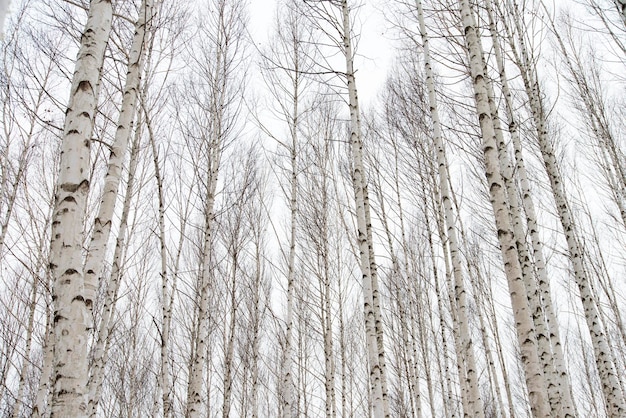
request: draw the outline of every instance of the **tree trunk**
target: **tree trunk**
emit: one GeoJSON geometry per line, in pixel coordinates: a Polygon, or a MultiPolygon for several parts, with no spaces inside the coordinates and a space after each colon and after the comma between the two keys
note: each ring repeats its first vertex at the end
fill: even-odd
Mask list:
{"type": "Polygon", "coordinates": [[[493,122],[483,65],[483,52],[479,42],[474,16],[468,0],[459,0],[464,34],[470,64],[470,71],[475,97],[476,108],[482,134],[485,167],[491,201],[510,294],[519,346],[520,346],[531,410],[535,418],[550,416],[550,407],[545,395],[546,387],[537,352],[537,344],[532,316],[529,307],[513,230],[510,219],[505,186],[500,172],[495,130],[493,122]]]}
{"type": "Polygon", "coordinates": [[[350,141],[352,154],[353,172],[353,184],[355,196],[358,236],[357,240],[360,256],[360,266],[362,275],[363,287],[365,327],[370,376],[373,416],[377,418],[389,417],[389,407],[385,387],[384,352],[380,343],[382,335],[382,323],[380,319],[380,311],[376,312],[379,301],[374,299],[374,294],[378,292],[374,276],[375,261],[372,257],[373,253],[373,243],[371,239],[371,225],[368,221],[369,217],[369,205],[367,201],[367,182],[365,176],[358,100],[353,63],[353,55],[351,35],[351,28],[347,0],[342,0],[340,4],[343,20],[342,32],[343,52],[346,63],[346,79],[348,88],[350,117],[350,141]]]}
{"type": "Polygon", "coordinates": [[[94,222],[94,228],[85,263],[85,296],[87,306],[92,310],[104,268],[107,246],[109,240],[121,176],[122,166],[126,156],[129,141],[133,131],[133,122],[137,112],[137,101],[143,63],[146,32],[146,25],[152,15],[152,0],[143,0],[139,9],[139,15],[135,25],[135,31],[129,55],[128,69],[123,93],[123,97],[114,140],[111,148],[105,180],[104,190],[98,213],[94,222]]]}
{"type": "Polygon", "coordinates": [[[51,412],[52,417],[86,417],[88,397],[87,389],[88,372],[87,353],[89,332],[93,325],[90,313],[92,300],[86,300],[82,251],[83,237],[83,221],[90,184],[90,146],[97,102],[99,81],[112,21],[112,1],[94,0],[90,2],[88,18],[83,34],[74,72],[64,126],[60,166],[53,213],[51,241],[50,268],[54,281],[53,289],[54,311],[54,385],[51,412]]]}
{"type": "MultiPolygon", "coordinates": [[[[553,144],[549,137],[546,117],[547,113],[543,101],[535,72],[534,67],[525,65],[529,60],[528,52],[522,43],[520,48],[521,60],[516,63],[520,68],[527,95],[530,101],[531,111],[543,160],[544,166],[549,179],[557,210],[567,243],[570,261],[573,267],[574,277],[579,290],[587,324],[591,337],[596,364],[600,377],[606,408],[610,416],[620,417],[626,414],[626,402],[620,387],[610,350],[596,304],[596,300],[583,265],[583,253],[579,243],[577,227],[573,219],[564,187],[561,174],[554,153],[553,144]]],[[[552,26],[553,32],[562,50],[566,50],[556,28],[552,26]]]]}
{"type": "Polygon", "coordinates": [[[479,389],[478,375],[469,325],[467,294],[465,290],[459,244],[457,237],[455,221],[456,217],[452,205],[450,191],[448,187],[449,179],[448,166],[438,113],[438,106],[430,55],[429,40],[425,26],[421,0],[415,0],[418,11],[419,27],[424,49],[424,63],[430,113],[433,125],[433,137],[436,149],[439,180],[439,186],[441,190],[441,196],[444,208],[444,215],[446,230],[445,237],[441,237],[444,242],[447,237],[452,265],[452,272],[454,280],[454,290],[455,302],[453,306],[457,311],[457,322],[459,333],[460,354],[465,364],[465,371],[467,382],[462,382],[467,391],[467,405],[468,409],[464,411],[464,416],[484,417],[484,408],[479,389]]]}
{"type": "MultiPolygon", "coordinates": [[[[529,182],[522,153],[522,148],[511,92],[506,74],[503,56],[501,50],[491,1],[487,0],[486,4],[490,25],[490,30],[506,108],[507,119],[515,154],[516,164],[516,171],[522,190],[522,203],[526,214],[527,230],[531,238],[535,269],[538,277],[538,287],[534,282],[534,277],[528,277],[527,285],[534,323],[537,328],[538,342],[547,385],[549,399],[553,412],[564,417],[572,417],[576,416],[573,402],[570,396],[570,385],[566,370],[559,333],[557,320],[554,311],[543,251],[543,245],[540,239],[536,213],[529,182]],[[538,300],[534,297],[536,292],[538,300]]],[[[525,233],[520,230],[515,234],[519,237],[524,237],[525,233]]],[[[529,265],[528,274],[532,276],[533,272],[529,265]]],[[[513,195],[517,201],[517,192],[513,195]]]]}
{"type": "Polygon", "coordinates": [[[97,338],[93,352],[93,357],[91,367],[91,373],[88,383],[89,397],[88,410],[88,416],[92,418],[96,416],[101,394],[101,389],[104,378],[104,368],[106,364],[110,342],[109,338],[113,330],[118,295],[121,282],[123,266],[123,259],[126,252],[126,244],[128,224],[128,218],[135,185],[135,174],[137,169],[142,129],[136,129],[131,152],[128,177],[122,210],[119,229],[115,247],[109,283],[106,290],[103,310],[99,326],[97,330],[97,338]]]}

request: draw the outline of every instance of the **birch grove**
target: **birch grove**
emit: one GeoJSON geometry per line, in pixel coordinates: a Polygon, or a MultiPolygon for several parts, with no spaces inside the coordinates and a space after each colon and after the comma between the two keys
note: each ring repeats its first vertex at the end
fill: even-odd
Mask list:
{"type": "Polygon", "coordinates": [[[146,0],[72,2],[57,0],[12,0],[4,25],[0,64],[0,415],[14,417],[439,417],[625,417],[626,408],[625,258],[626,232],[625,83],[626,7],[622,0],[411,0],[200,1],[146,0]]]}

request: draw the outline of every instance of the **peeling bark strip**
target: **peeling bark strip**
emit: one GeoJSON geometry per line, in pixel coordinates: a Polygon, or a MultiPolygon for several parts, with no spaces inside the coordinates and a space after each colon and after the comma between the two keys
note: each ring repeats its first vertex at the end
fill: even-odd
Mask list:
{"type": "Polygon", "coordinates": [[[90,157],[90,140],[93,128],[98,86],[106,47],[112,23],[112,6],[110,1],[93,0],[90,4],[89,12],[76,62],[64,127],[60,166],[53,212],[50,269],[54,282],[53,294],[54,306],[54,381],[51,417],[85,417],[87,405],[87,340],[92,321],[85,298],[82,253],[82,221],[89,189],[90,157]]]}
{"type": "Polygon", "coordinates": [[[499,165],[499,159],[496,142],[496,134],[489,104],[489,96],[483,68],[483,55],[472,11],[468,0],[459,0],[464,35],[469,58],[470,72],[473,82],[476,109],[479,119],[483,142],[486,176],[489,183],[490,202],[492,206],[510,294],[518,340],[520,348],[532,413],[534,417],[550,417],[550,408],[546,395],[546,385],[539,361],[534,327],[528,302],[512,226],[510,218],[506,192],[499,165]]]}

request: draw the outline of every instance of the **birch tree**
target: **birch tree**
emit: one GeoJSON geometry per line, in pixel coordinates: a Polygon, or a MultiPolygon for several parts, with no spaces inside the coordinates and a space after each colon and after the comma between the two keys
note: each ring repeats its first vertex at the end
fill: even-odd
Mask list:
{"type": "MultiPolygon", "coordinates": [[[[614,364],[598,312],[597,302],[592,290],[590,282],[584,267],[583,252],[580,245],[578,228],[571,213],[571,205],[565,191],[563,178],[555,156],[554,141],[550,137],[549,124],[547,108],[535,67],[530,64],[534,58],[527,46],[524,38],[520,36],[516,39],[516,44],[511,43],[515,53],[515,62],[520,71],[529,103],[539,146],[545,170],[550,182],[551,189],[558,212],[560,222],[564,232],[568,250],[569,260],[573,268],[574,278],[579,290],[587,324],[590,332],[598,369],[602,383],[606,405],[610,415],[621,414],[624,409],[624,400],[615,371],[614,364]]],[[[564,45],[553,24],[552,29],[559,45],[564,45]]],[[[515,30],[517,34],[523,33],[518,25],[515,30]]],[[[513,7],[517,11],[517,4],[514,0],[513,7]]]]}
{"type": "Polygon", "coordinates": [[[112,21],[111,1],[95,1],[90,3],[88,19],[84,29],[72,82],[64,127],[60,165],[53,213],[50,263],[50,267],[54,280],[54,360],[55,380],[51,410],[53,417],[69,416],[80,417],[86,416],[88,367],[87,362],[87,342],[92,323],[85,291],[82,248],[82,218],[89,190],[90,146],[98,93],[99,78],[112,21]]]}
{"type": "MultiPolygon", "coordinates": [[[[121,178],[122,163],[126,156],[126,151],[133,128],[134,117],[137,107],[138,91],[140,87],[140,77],[142,70],[146,32],[146,26],[151,19],[152,9],[152,1],[142,1],[139,10],[139,16],[135,25],[135,32],[129,56],[128,69],[117,128],[109,159],[103,196],[95,223],[85,267],[85,286],[88,301],[93,301],[101,278],[101,272],[104,265],[106,249],[110,234],[114,210],[121,178]]],[[[91,368],[89,387],[90,392],[89,415],[95,416],[100,395],[109,336],[120,282],[119,272],[122,252],[125,241],[130,200],[133,195],[133,180],[137,166],[139,146],[143,130],[139,127],[135,132],[135,138],[130,159],[129,176],[122,210],[121,223],[116,241],[111,277],[106,286],[107,290],[102,313],[97,331],[97,336],[91,368]]]]}
{"type": "Polygon", "coordinates": [[[363,285],[365,328],[370,371],[371,401],[373,414],[376,418],[389,416],[389,406],[385,370],[384,337],[380,306],[379,290],[372,233],[370,205],[367,193],[367,181],[364,163],[360,113],[356,82],[354,61],[355,53],[351,19],[351,7],[346,0],[337,2],[327,1],[307,1],[306,11],[313,23],[321,30],[328,34],[331,45],[339,50],[345,62],[345,70],[338,73],[328,61],[321,71],[333,74],[340,73],[347,90],[347,101],[350,118],[350,145],[352,172],[352,184],[354,192],[357,226],[357,240],[363,285]]]}
{"type": "Polygon", "coordinates": [[[466,363],[467,389],[468,397],[466,415],[470,414],[476,417],[484,417],[484,409],[479,391],[478,376],[468,324],[467,299],[462,270],[462,264],[456,230],[455,221],[456,216],[453,210],[450,192],[448,185],[450,181],[448,171],[448,166],[439,117],[437,100],[430,54],[429,40],[425,24],[421,1],[415,0],[418,13],[419,29],[424,51],[424,65],[430,110],[430,115],[433,127],[433,135],[437,156],[440,191],[444,209],[445,224],[447,225],[446,234],[449,246],[454,280],[454,289],[460,340],[460,353],[466,363]]]}
{"type": "Polygon", "coordinates": [[[281,413],[283,417],[294,416],[294,390],[292,370],[294,358],[293,342],[294,312],[294,293],[296,273],[298,198],[298,174],[300,170],[299,155],[301,121],[309,106],[305,97],[311,84],[310,75],[314,57],[311,41],[312,34],[299,5],[294,3],[283,3],[277,9],[279,13],[276,19],[276,33],[270,50],[262,53],[262,72],[267,86],[271,92],[273,112],[286,123],[287,131],[286,139],[271,127],[263,125],[262,129],[277,142],[279,153],[287,152],[289,161],[286,175],[288,187],[280,186],[288,202],[289,218],[288,249],[280,251],[285,258],[287,283],[286,294],[287,301],[285,325],[284,357],[281,366],[281,381],[280,385],[281,413]]]}
{"type": "Polygon", "coordinates": [[[217,0],[205,5],[212,13],[214,27],[203,26],[201,31],[206,36],[200,47],[201,54],[194,54],[193,62],[197,73],[193,75],[185,92],[191,100],[189,109],[195,113],[186,117],[190,118],[191,124],[184,126],[183,134],[187,137],[193,153],[197,177],[200,182],[203,205],[201,210],[203,219],[200,264],[197,280],[197,319],[188,384],[186,415],[191,418],[200,416],[203,412],[203,386],[209,334],[209,302],[211,295],[211,262],[213,254],[214,210],[221,158],[224,150],[240,131],[237,126],[240,104],[239,100],[242,85],[236,85],[245,79],[236,73],[242,69],[240,65],[244,51],[243,40],[245,25],[245,5],[229,0],[217,0]]]}
{"type": "Polygon", "coordinates": [[[520,347],[532,413],[536,417],[550,417],[550,407],[545,395],[546,387],[537,352],[537,341],[528,302],[520,264],[515,243],[513,230],[509,216],[506,192],[499,165],[495,133],[483,66],[484,54],[480,45],[474,15],[467,0],[459,0],[462,22],[462,29],[469,57],[470,72],[475,98],[475,102],[482,135],[485,171],[488,182],[489,194],[498,233],[498,238],[504,263],[515,320],[515,326],[520,347]]]}
{"type": "MultiPolygon", "coordinates": [[[[538,342],[540,346],[541,359],[546,377],[552,410],[557,411],[564,416],[575,416],[575,409],[570,395],[571,389],[565,367],[565,363],[557,320],[554,311],[544,255],[543,245],[539,236],[537,216],[524,160],[519,130],[519,123],[516,116],[503,56],[500,45],[500,38],[496,29],[496,22],[491,2],[487,0],[486,5],[495,57],[501,83],[506,109],[507,120],[513,144],[516,162],[515,169],[520,182],[524,209],[526,215],[527,229],[532,241],[532,250],[538,278],[538,289],[534,290],[534,278],[530,277],[527,281],[527,289],[533,312],[533,319],[538,331],[538,342]],[[533,295],[536,291],[540,292],[540,300],[533,295]]],[[[520,231],[518,235],[524,233],[520,231]]]]}
{"type": "Polygon", "coordinates": [[[103,195],[95,221],[85,265],[85,288],[88,305],[92,306],[101,279],[101,272],[104,267],[105,256],[112,226],[112,220],[120,182],[122,164],[126,157],[129,140],[133,132],[134,122],[137,106],[138,91],[140,86],[141,74],[143,70],[145,40],[147,35],[147,26],[151,20],[153,4],[153,0],[143,0],[138,9],[139,13],[135,26],[134,36],[130,48],[128,66],[120,111],[114,138],[109,159],[103,195]]]}

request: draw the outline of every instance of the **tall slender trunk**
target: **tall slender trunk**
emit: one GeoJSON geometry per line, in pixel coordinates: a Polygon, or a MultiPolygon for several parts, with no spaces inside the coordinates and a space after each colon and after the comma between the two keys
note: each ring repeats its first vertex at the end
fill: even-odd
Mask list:
{"type": "MultiPolygon", "coordinates": [[[[222,139],[224,134],[223,127],[224,109],[226,97],[227,77],[227,69],[228,65],[225,47],[220,44],[215,59],[215,81],[217,85],[210,100],[211,104],[210,115],[212,119],[212,127],[207,144],[203,144],[207,147],[208,159],[204,163],[208,166],[205,180],[206,188],[205,204],[203,210],[204,221],[203,230],[203,238],[199,276],[198,274],[196,333],[193,344],[188,384],[186,418],[199,418],[202,414],[204,371],[207,355],[208,340],[210,332],[210,323],[209,308],[213,246],[214,213],[215,197],[223,148],[222,139]]],[[[220,37],[225,36],[222,32],[225,28],[219,27],[220,37]]]]}
{"type": "Polygon", "coordinates": [[[296,76],[294,77],[292,118],[289,124],[291,138],[290,151],[290,188],[289,199],[290,221],[289,250],[287,263],[287,306],[284,360],[282,367],[282,418],[294,417],[294,387],[292,379],[293,345],[295,266],[296,252],[297,225],[298,203],[298,154],[297,150],[298,142],[299,116],[299,75],[298,60],[296,56],[295,67],[296,76]]]}
{"type": "Polygon", "coordinates": [[[321,300],[323,304],[321,317],[322,321],[324,345],[324,358],[325,366],[324,370],[325,400],[325,412],[327,418],[331,418],[336,417],[335,370],[333,335],[332,288],[332,276],[329,259],[330,255],[329,213],[330,205],[327,164],[330,154],[330,136],[333,132],[325,132],[324,145],[323,153],[324,158],[320,165],[322,172],[321,186],[319,191],[321,194],[320,234],[322,238],[320,244],[322,269],[321,276],[323,288],[323,292],[321,300]]]}
{"type": "Polygon", "coordinates": [[[253,302],[253,338],[251,346],[252,367],[251,374],[252,385],[251,394],[251,409],[250,414],[252,418],[258,418],[259,414],[259,391],[261,382],[260,379],[260,370],[259,363],[261,356],[260,350],[262,318],[265,307],[262,304],[260,292],[263,290],[263,275],[262,260],[264,256],[263,246],[263,242],[260,236],[261,232],[261,228],[258,229],[255,244],[255,267],[254,278],[255,290],[253,302]]]}
{"type": "Polygon", "coordinates": [[[489,95],[483,68],[484,55],[479,40],[473,13],[468,0],[459,0],[463,26],[462,27],[470,62],[470,73],[475,96],[475,102],[482,135],[486,177],[488,182],[490,201],[492,206],[510,294],[519,346],[521,350],[522,360],[530,402],[531,411],[536,418],[550,416],[550,407],[545,395],[546,387],[537,352],[537,342],[531,312],[529,307],[513,230],[510,218],[505,186],[500,170],[495,131],[489,100],[489,95]]]}
{"type": "MultiPolygon", "coordinates": [[[[558,328],[558,323],[554,311],[543,251],[543,245],[540,239],[536,213],[522,152],[522,147],[510,89],[505,67],[491,1],[487,0],[486,5],[489,18],[491,36],[505,103],[509,130],[513,144],[516,162],[516,173],[520,181],[523,208],[526,214],[527,230],[531,238],[535,269],[538,277],[538,282],[536,286],[533,277],[528,277],[527,284],[533,319],[536,327],[542,362],[547,382],[549,399],[553,412],[564,417],[574,417],[575,413],[573,402],[569,394],[570,390],[569,379],[567,375],[558,328]]],[[[524,237],[524,231],[515,232],[517,237],[524,237]]],[[[528,275],[533,276],[532,268],[527,265],[528,275]]],[[[517,193],[512,196],[517,200],[517,193]]]]}
{"type": "Polygon", "coordinates": [[[212,240],[213,232],[215,194],[219,169],[218,157],[216,157],[211,165],[207,180],[208,189],[204,209],[204,225],[202,250],[198,280],[198,286],[196,323],[196,333],[193,344],[188,384],[186,418],[200,418],[202,412],[203,392],[203,376],[207,353],[207,345],[210,332],[209,325],[209,304],[211,283],[210,279],[211,259],[213,244],[212,240]]]}
{"type": "MultiPolygon", "coordinates": [[[[549,331],[546,324],[543,307],[541,303],[533,265],[528,248],[525,229],[518,197],[518,191],[513,174],[513,170],[495,102],[495,95],[492,81],[487,78],[486,83],[489,99],[489,103],[494,126],[501,175],[505,188],[512,225],[514,237],[527,298],[532,316],[537,342],[537,350],[546,385],[549,404],[552,411],[559,416],[562,412],[562,404],[556,372],[553,364],[552,351],[549,338],[549,331]]],[[[498,49],[498,41],[496,37],[494,49],[498,49]]],[[[487,66],[485,61],[484,67],[487,74],[487,66]]]]}
{"type": "Polygon", "coordinates": [[[90,184],[90,149],[101,71],[112,22],[112,6],[110,0],[94,0],[90,2],[87,21],[82,36],[71,87],[64,125],[60,165],[52,221],[50,269],[54,281],[53,288],[54,312],[53,318],[54,340],[54,385],[51,412],[51,417],[85,417],[87,412],[88,394],[87,389],[88,371],[87,352],[89,332],[93,325],[90,313],[92,301],[86,298],[83,264],[83,221],[90,184]]]}
{"type": "MultiPolygon", "coordinates": [[[[479,320],[479,325],[483,347],[484,347],[487,364],[487,369],[489,377],[490,387],[497,408],[494,406],[495,413],[505,418],[507,415],[507,411],[504,405],[501,392],[501,386],[496,368],[487,330],[488,329],[485,317],[486,310],[483,298],[485,293],[482,288],[483,282],[479,269],[474,267],[475,274],[472,281],[477,308],[477,313],[479,320]]],[[[477,261],[473,263],[477,266],[477,261]]]]}
{"type": "Polygon", "coordinates": [[[152,16],[152,0],[143,0],[140,6],[138,18],[135,24],[135,31],[129,55],[128,68],[117,127],[108,162],[107,172],[105,178],[104,190],[98,213],[94,221],[94,227],[85,264],[85,297],[87,306],[92,310],[104,268],[107,246],[109,240],[121,176],[122,166],[127,154],[128,143],[133,132],[134,121],[137,111],[137,101],[143,64],[146,27],[152,16]]]}
{"type": "Polygon", "coordinates": [[[430,55],[429,41],[424,20],[421,0],[415,0],[418,12],[419,26],[424,52],[424,63],[431,119],[433,124],[433,136],[437,157],[438,173],[440,179],[438,183],[441,190],[441,196],[444,208],[444,216],[446,228],[446,236],[450,252],[454,282],[455,303],[453,307],[457,310],[457,322],[459,333],[460,354],[464,361],[466,382],[461,382],[466,388],[468,397],[467,402],[467,408],[464,412],[464,416],[484,417],[484,408],[479,389],[478,375],[469,326],[468,304],[463,275],[459,244],[457,237],[455,221],[456,217],[454,212],[448,187],[449,180],[448,166],[442,134],[438,111],[438,106],[430,55]]]}
{"type": "Polygon", "coordinates": [[[13,418],[19,418],[21,409],[23,403],[23,399],[27,374],[28,370],[31,366],[31,354],[30,356],[34,324],[34,320],[37,304],[39,278],[33,275],[32,279],[29,309],[28,320],[26,330],[24,353],[20,370],[19,377],[18,390],[13,408],[12,415],[13,418]]]}
{"type": "Polygon", "coordinates": [[[51,309],[49,304],[46,305],[46,320],[45,335],[42,350],[43,352],[42,367],[34,404],[30,415],[35,418],[44,418],[49,416],[49,410],[51,394],[50,387],[53,369],[54,349],[53,340],[54,342],[54,331],[52,327],[53,321],[51,309]]]}
{"type": "Polygon", "coordinates": [[[170,357],[170,343],[172,312],[176,290],[179,267],[186,227],[188,214],[182,216],[180,227],[180,235],[173,267],[170,275],[167,265],[167,251],[165,226],[165,198],[164,187],[156,144],[156,140],[150,116],[144,110],[145,124],[147,129],[153,158],[154,174],[157,185],[158,213],[159,235],[160,267],[162,298],[161,318],[162,322],[161,335],[159,383],[162,395],[163,418],[170,418],[173,413],[173,389],[169,371],[170,357]]]}
{"type": "MultiPolygon", "coordinates": [[[[575,281],[578,287],[588,328],[590,333],[597,367],[602,385],[602,390],[606,408],[610,416],[622,416],[626,414],[626,402],[620,387],[611,353],[596,304],[597,302],[592,290],[591,284],[583,266],[583,254],[578,237],[577,226],[573,219],[554,151],[553,144],[549,137],[547,122],[547,112],[543,101],[534,67],[525,64],[530,62],[528,51],[522,43],[520,47],[521,61],[516,62],[520,68],[527,95],[530,101],[531,111],[546,172],[549,178],[559,217],[565,236],[568,248],[569,258],[573,268],[575,281]]],[[[552,26],[553,32],[561,48],[565,49],[558,31],[552,26]]]]}
{"type": "MultiPolygon", "coordinates": [[[[223,390],[223,399],[222,414],[223,418],[228,418],[230,415],[233,378],[232,376],[234,367],[233,363],[234,357],[235,336],[236,328],[236,322],[238,314],[238,302],[236,297],[237,279],[237,275],[239,260],[239,252],[237,238],[233,238],[233,247],[231,255],[232,268],[231,273],[230,288],[230,296],[231,310],[227,333],[228,337],[225,347],[223,390]]],[[[236,230],[234,233],[239,234],[236,230]]]]}
{"type": "MultiPolygon", "coordinates": [[[[400,265],[399,257],[395,248],[393,235],[389,224],[384,195],[383,190],[383,182],[380,176],[380,171],[377,171],[376,187],[375,188],[380,207],[380,216],[386,238],[392,265],[392,275],[397,282],[389,287],[393,289],[393,295],[397,307],[402,347],[398,349],[401,350],[401,360],[399,360],[404,366],[407,376],[409,404],[411,413],[414,417],[416,408],[414,398],[416,393],[419,394],[419,390],[417,386],[413,359],[410,353],[411,342],[409,338],[409,332],[408,328],[411,321],[408,316],[408,311],[404,299],[410,291],[406,284],[408,280],[406,276],[408,273],[408,268],[403,272],[400,265]]],[[[396,195],[399,215],[399,221],[403,230],[403,222],[402,207],[399,186],[399,176],[397,156],[397,150],[394,151],[395,165],[394,190],[396,195]]],[[[400,377],[399,387],[403,385],[400,377]]],[[[402,246],[406,247],[406,243],[402,246]]]]}
{"type": "Polygon", "coordinates": [[[369,366],[373,416],[377,418],[389,417],[389,409],[384,363],[384,353],[382,341],[382,322],[380,314],[377,283],[375,279],[375,261],[373,257],[373,244],[371,236],[371,226],[367,189],[363,160],[363,151],[358,100],[353,63],[353,53],[351,35],[351,27],[347,0],[340,2],[343,21],[342,31],[343,51],[346,63],[346,70],[345,74],[349,97],[350,125],[350,139],[353,168],[353,184],[355,196],[358,235],[357,240],[360,256],[360,265],[363,283],[364,311],[366,340],[369,366]]]}
{"type": "Polygon", "coordinates": [[[126,243],[130,205],[134,193],[135,181],[135,174],[137,169],[142,130],[137,128],[131,152],[128,177],[120,221],[120,225],[114,251],[113,260],[109,282],[106,290],[103,310],[97,334],[97,338],[93,352],[93,356],[91,368],[91,374],[88,381],[89,399],[87,412],[89,417],[96,417],[98,404],[100,400],[102,384],[104,379],[104,368],[106,364],[110,342],[110,336],[113,330],[115,314],[123,267],[123,260],[126,250],[126,243]]]}
{"type": "MultiPolygon", "coordinates": [[[[137,112],[137,106],[143,62],[147,23],[152,17],[152,0],[143,0],[140,6],[138,19],[135,24],[135,31],[129,57],[128,69],[117,127],[109,158],[104,188],[104,192],[94,224],[94,228],[85,263],[85,297],[88,308],[92,311],[104,268],[107,245],[110,235],[114,211],[121,179],[122,166],[125,159],[129,141],[133,131],[133,122],[137,112]]],[[[141,129],[136,129],[128,181],[122,217],[123,223],[120,227],[114,253],[114,264],[111,274],[111,283],[107,283],[106,298],[95,345],[88,386],[89,393],[88,416],[95,416],[100,395],[100,388],[102,383],[112,315],[115,310],[116,296],[120,285],[115,269],[119,269],[124,248],[118,248],[125,243],[126,224],[132,192],[134,173],[136,169],[141,129]]]]}

